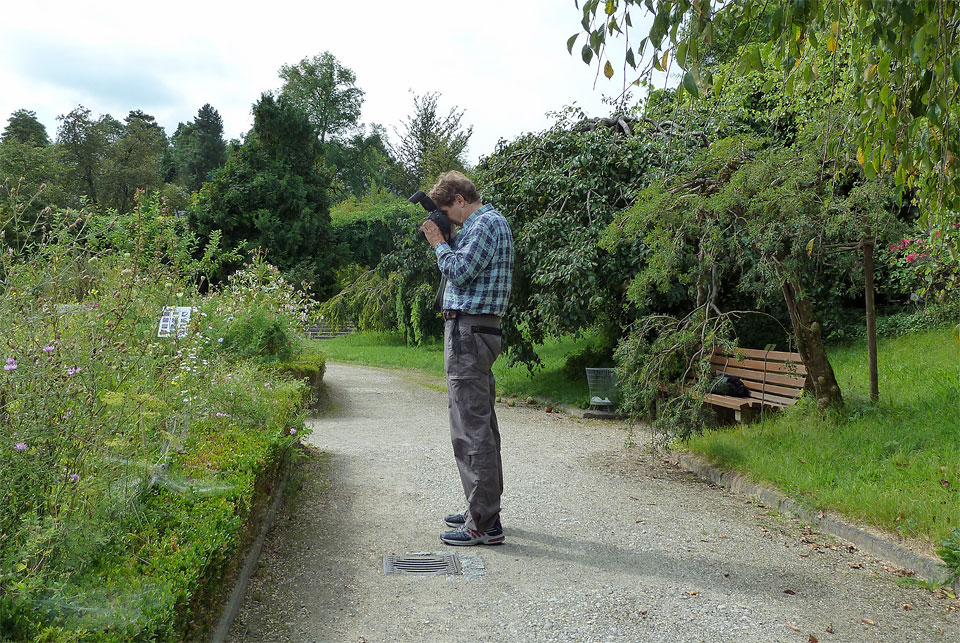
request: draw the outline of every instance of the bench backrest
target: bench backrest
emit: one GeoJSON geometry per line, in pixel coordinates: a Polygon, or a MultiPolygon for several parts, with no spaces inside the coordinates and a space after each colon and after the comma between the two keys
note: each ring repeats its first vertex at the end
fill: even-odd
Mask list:
{"type": "Polygon", "coordinates": [[[724,373],[740,378],[749,390],[752,398],[762,401],[765,405],[786,406],[794,404],[803,393],[807,372],[799,353],[739,348],[729,353],[717,348],[711,357],[711,369],[714,374],[724,373]]]}

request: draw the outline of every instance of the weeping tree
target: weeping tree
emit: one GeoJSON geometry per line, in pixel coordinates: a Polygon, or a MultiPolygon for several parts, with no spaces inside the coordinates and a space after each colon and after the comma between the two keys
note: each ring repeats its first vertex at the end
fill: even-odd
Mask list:
{"type": "Polygon", "coordinates": [[[748,135],[718,141],[694,161],[693,169],[644,189],[634,206],[620,214],[605,232],[601,245],[611,251],[627,243],[646,247],[647,259],[627,286],[627,298],[641,314],[620,349],[620,364],[635,392],[628,404],[635,413],[649,412],[659,389],[692,373],[703,378],[709,374],[700,347],[733,342],[733,323],[740,317],[766,309],[784,308],[791,325],[791,335],[808,371],[807,387],[821,408],[841,405],[842,395],[824,346],[825,330],[818,311],[823,304],[823,283],[853,280],[859,288],[863,273],[854,254],[832,252],[860,242],[860,231],[868,221],[882,235],[896,225],[898,210],[891,186],[878,179],[868,179],[855,167],[840,168],[820,155],[815,135],[788,148],[748,135]],[[686,293],[687,308],[681,315],[666,315],[656,302],[663,297],[675,297],[678,289],[686,293]],[[739,296],[755,302],[752,310],[737,310],[726,307],[739,296]],[[847,178],[842,182],[830,180],[840,172],[847,178]]]}

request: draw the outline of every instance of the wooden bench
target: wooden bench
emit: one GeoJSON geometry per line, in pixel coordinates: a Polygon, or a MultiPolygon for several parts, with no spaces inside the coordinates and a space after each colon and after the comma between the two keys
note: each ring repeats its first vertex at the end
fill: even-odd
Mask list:
{"type": "Polygon", "coordinates": [[[738,348],[730,354],[717,348],[711,356],[711,375],[718,376],[724,374],[740,378],[749,390],[750,397],[739,397],[710,393],[704,396],[704,401],[715,406],[732,409],[738,422],[750,422],[756,413],[764,407],[781,408],[795,404],[803,394],[807,372],[799,353],[738,348]]]}

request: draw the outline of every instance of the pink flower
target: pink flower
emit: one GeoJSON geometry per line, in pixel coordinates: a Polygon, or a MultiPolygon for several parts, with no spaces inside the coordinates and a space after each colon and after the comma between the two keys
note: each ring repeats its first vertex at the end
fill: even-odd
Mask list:
{"type": "Polygon", "coordinates": [[[892,252],[898,250],[898,245],[896,244],[891,244],[888,249],[892,252]]]}
{"type": "Polygon", "coordinates": [[[909,263],[911,263],[917,259],[919,254],[915,253],[910,253],[905,256],[905,260],[909,263]]]}
{"type": "Polygon", "coordinates": [[[50,345],[43,347],[42,350],[47,353],[53,352],[52,351],[56,348],[52,345],[50,345]]]}
{"type": "Polygon", "coordinates": [[[291,436],[296,435],[297,431],[295,428],[291,428],[289,432],[291,436]]]}

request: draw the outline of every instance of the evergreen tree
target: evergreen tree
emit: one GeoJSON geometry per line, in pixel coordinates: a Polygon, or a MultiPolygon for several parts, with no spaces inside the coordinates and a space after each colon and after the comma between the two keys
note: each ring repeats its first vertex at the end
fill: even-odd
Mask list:
{"type": "Polygon", "coordinates": [[[197,116],[192,122],[179,124],[171,140],[171,148],[165,163],[166,169],[165,173],[167,182],[175,182],[193,191],[199,190],[203,182],[208,180],[212,171],[223,166],[227,156],[227,147],[223,137],[223,129],[222,120],[217,110],[206,103],[198,112],[197,116]]]}
{"type": "Polygon", "coordinates": [[[22,109],[14,111],[8,120],[8,124],[0,137],[0,143],[17,142],[31,145],[35,147],[45,147],[49,145],[50,141],[44,126],[38,119],[35,112],[22,109]]]}
{"type": "Polygon", "coordinates": [[[191,225],[201,237],[208,238],[216,230],[221,230],[225,247],[241,246],[249,250],[259,247],[266,251],[268,260],[278,266],[295,284],[305,280],[322,297],[329,294],[333,285],[334,251],[328,205],[329,176],[320,170],[322,155],[321,146],[306,115],[284,99],[265,93],[253,108],[254,125],[243,144],[200,190],[198,203],[190,212],[191,225]]]}

